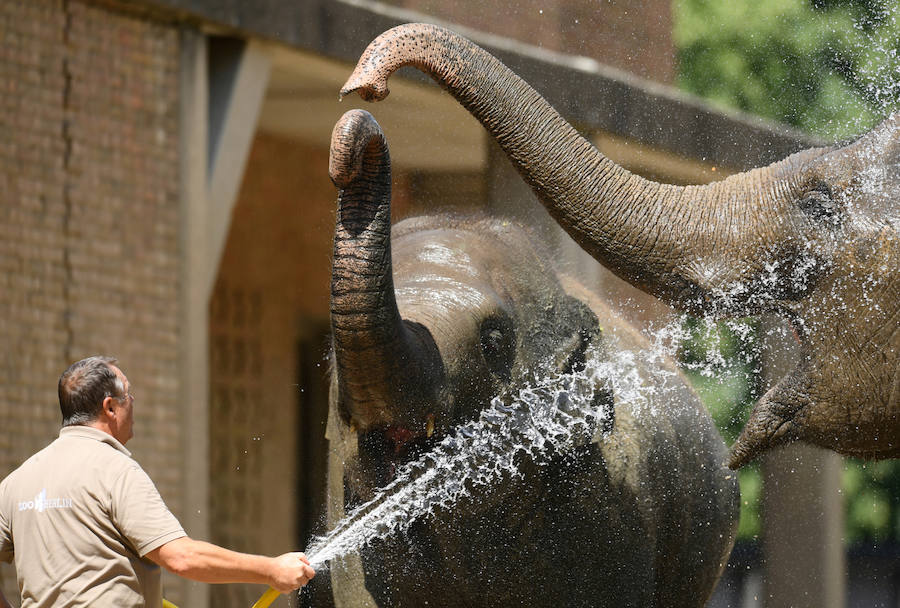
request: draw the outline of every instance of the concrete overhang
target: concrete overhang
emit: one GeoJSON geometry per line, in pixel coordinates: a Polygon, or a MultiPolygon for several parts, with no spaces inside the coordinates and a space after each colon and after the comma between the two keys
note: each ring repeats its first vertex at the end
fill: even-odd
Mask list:
{"type": "Polygon", "coordinates": [[[449,172],[471,172],[483,170],[486,162],[485,135],[483,128],[451,97],[434,86],[426,86],[401,78],[392,79],[389,101],[377,104],[366,103],[354,94],[338,102],[338,92],[352,70],[352,64],[325,58],[319,55],[282,46],[272,46],[271,50],[272,68],[269,84],[260,114],[258,128],[263,131],[291,137],[314,145],[327,146],[331,136],[331,129],[343,113],[352,108],[363,108],[374,115],[385,132],[390,148],[392,163],[400,169],[449,172]]]}
{"type": "MultiPolygon", "coordinates": [[[[436,21],[427,16],[366,0],[308,0],[288,3],[281,0],[132,0],[127,4],[160,13],[171,19],[192,23],[209,32],[256,38],[273,43],[273,72],[259,127],[316,142],[328,142],[330,127],[345,110],[360,106],[374,113],[388,135],[396,163],[401,166],[465,170],[480,167],[484,162],[483,132],[478,124],[449,97],[420,72],[407,68],[391,81],[392,99],[380,104],[365,104],[354,98],[337,104],[337,92],[367,44],[386,29],[410,21],[436,21]]],[[[569,56],[450,24],[444,24],[489,50],[533,86],[576,127],[589,135],[608,134],[618,141],[637,142],[650,151],[672,155],[729,171],[764,165],[817,142],[795,130],[745,114],[723,111],[673,88],[641,79],[588,58],[569,56]]]]}

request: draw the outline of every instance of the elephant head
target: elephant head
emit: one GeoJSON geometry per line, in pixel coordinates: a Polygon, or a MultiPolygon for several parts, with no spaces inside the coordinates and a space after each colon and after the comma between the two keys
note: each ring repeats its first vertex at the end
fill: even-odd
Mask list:
{"type": "Polygon", "coordinates": [[[407,222],[393,231],[402,249],[394,256],[391,231],[389,157],[380,128],[368,112],[348,112],[334,129],[330,167],[331,180],[341,189],[334,245],[331,310],[336,386],[343,419],[362,435],[376,429],[398,455],[410,445],[474,417],[473,404],[482,405],[511,385],[551,372],[569,372],[584,359],[586,347],[600,330],[597,318],[587,305],[565,294],[547,264],[550,257],[516,240],[524,236],[509,225],[484,218],[439,227],[433,218],[407,222]],[[503,272],[483,260],[505,259],[503,272]]]}
{"type": "Polygon", "coordinates": [[[450,31],[431,25],[409,24],[387,31],[369,45],[341,93],[356,91],[368,101],[386,97],[388,77],[401,66],[412,65],[429,74],[479,120],[499,144],[550,213],[581,247],[622,278],[687,313],[723,317],[775,312],[790,320],[801,345],[802,357],[795,368],[759,400],[731,453],[730,466],[738,468],[769,448],[799,439],[850,455],[878,458],[900,456],[900,133],[900,114],[894,114],[871,132],[846,146],[809,149],[775,163],[704,186],[674,186],[642,179],[610,161],[572,128],[540,95],[491,55],[450,31]]]}
{"type": "Polygon", "coordinates": [[[604,411],[605,422],[585,445],[551,454],[545,463],[522,458],[517,471],[412,525],[401,537],[378,540],[363,550],[358,565],[331,564],[337,605],[358,606],[373,598],[380,605],[441,606],[484,605],[699,606],[706,602],[726,561],[737,529],[737,477],[724,467],[725,446],[697,398],[669,362],[653,373],[639,361],[648,345],[589,290],[557,272],[549,252],[526,229],[508,221],[484,217],[433,216],[405,220],[392,229],[390,219],[390,162],[383,134],[370,114],[356,109],[345,114],[333,131],[330,174],[340,191],[334,245],[331,310],[334,360],[329,425],[329,513],[334,524],[346,505],[358,505],[393,480],[396,471],[456,426],[474,421],[496,396],[503,400],[546,376],[581,371],[594,351],[623,360],[622,382],[647,395],[644,404],[618,394],[616,387],[597,390],[591,408],[604,411]]]}

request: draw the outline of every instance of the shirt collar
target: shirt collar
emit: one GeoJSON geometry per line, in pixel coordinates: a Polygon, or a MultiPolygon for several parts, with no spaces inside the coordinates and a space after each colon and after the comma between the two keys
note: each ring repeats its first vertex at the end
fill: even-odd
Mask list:
{"type": "Polygon", "coordinates": [[[78,437],[96,440],[109,445],[119,451],[130,457],[131,453],[119,442],[112,436],[104,431],[92,427],[81,425],[74,425],[72,426],[64,427],[60,430],[59,437],[78,437]]]}

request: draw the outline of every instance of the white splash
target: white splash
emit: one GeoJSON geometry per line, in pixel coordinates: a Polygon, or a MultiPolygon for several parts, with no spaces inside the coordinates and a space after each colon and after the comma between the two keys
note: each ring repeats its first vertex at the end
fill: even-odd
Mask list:
{"type": "MultiPolygon", "coordinates": [[[[616,402],[628,402],[636,411],[652,403],[650,397],[659,390],[640,375],[638,364],[649,365],[658,355],[619,350],[612,359],[603,359],[591,351],[584,371],[543,379],[522,389],[506,403],[496,397],[477,420],[459,427],[424,456],[401,467],[393,481],[377,492],[372,500],[355,508],[325,536],[316,539],[306,548],[311,564],[318,570],[324,570],[330,561],[358,551],[373,541],[406,531],[411,523],[440,509],[451,508],[460,498],[497,481],[501,475],[517,475],[517,463],[525,457],[541,462],[552,452],[563,453],[593,440],[608,412],[594,401],[599,393],[615,395],[616,402]]],[[[674,375],[672,371],[654,370],[649,373],[674,375]]]]}

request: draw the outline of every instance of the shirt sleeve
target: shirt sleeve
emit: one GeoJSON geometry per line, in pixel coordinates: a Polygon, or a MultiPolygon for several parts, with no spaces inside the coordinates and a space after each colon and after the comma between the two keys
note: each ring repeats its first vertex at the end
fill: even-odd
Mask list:
{"type": "Polygon", "coordinates": [[[110,513],[114,524],[141,557],[166,543],[186,535],[181,525],[165,504],[153,482],[137,463],[133,463],[118,479],[112,489],[112,501],[110,513]]]}
{"type": "Polygon", "coordinates": [[[11,513],[7,512],[7,504],[5,488],[6,483],[0,483],[0,562],[12,562],[14,558],[14,550],[11,523],[11,513]]]}

